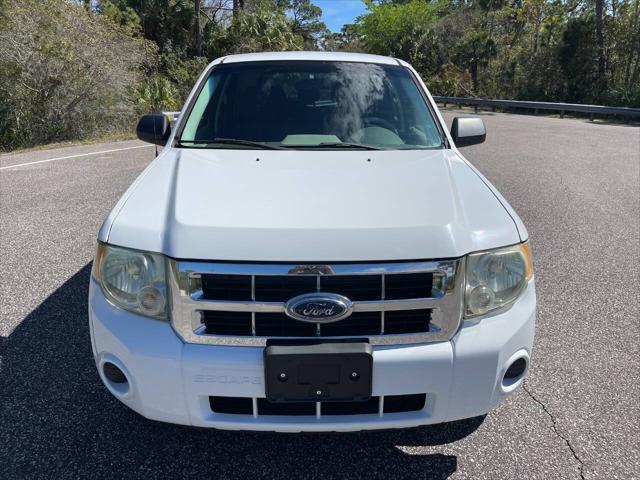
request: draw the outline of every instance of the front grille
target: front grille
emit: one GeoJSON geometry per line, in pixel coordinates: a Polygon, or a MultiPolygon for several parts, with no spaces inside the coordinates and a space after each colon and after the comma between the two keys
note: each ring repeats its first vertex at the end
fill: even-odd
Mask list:
{"type": "Polygon", "coordinates": [[[202,320],[206,328],[206,334],[229,335],[241,335],[243,336],[252,335],[252,314],[245,312],[206,311],[202,313],[202,320]]]}
{"type": "Polygon", "coordinates": [[[432,295],[433,273],[413,273],[415,274],[391,275],[385,277],[385,299],[390,300],[394,300],[429,297],[432,295]]]}
{"type": "Polygon", "coordinates": [[[171,260],[170,279],[172,297],[171,314],[174,327],[183,340],[190,343],[249,345],[265,346],[267,338],[322,338],[327,337],[368,338],[371,344],[422,343],[450,339],[457,329],[461,319],[463,263],[457,260],[449,260],[399,263],[308,265],[263,263],[257,264],[198,262],[171,260]],[[311,323],[295,320],[286,315],[286,302],[297,296],[316,292],[342,295],[352,302],[350,315],[336,322],[324,324],[311,323]]]}
{"type": "MultiPolygon", "coordinates": [[[[225,301],[242,300],[246,301],[285,302],[298,295],[320,291],[341,294],[353,301],[395,300],[432,297],[433,273],[427,273],[389,275],[299,276],[292,275],[270,276],[231,275],[221,274],[201,274],[202,300],[225,301]]],[[[290,318],[284,313],[256,313],[253,321],[250,313],[202,311],[202,321],[206,328],[206,333],[213,335],[264,336],[269,337],[362,336],[377,335],[384,332],[396,334],[428,332],[431,312],[425,309],[388,312],[386,322],[382,312],[359,312],[339,322],[322,325],[301,322],[290,318]]]]}
{"type": "Polygon", "coordinates": [[[383,298],[382,291],[382,281],[379,275],[346,275],[344,276],[334,276],[320,277],[320,286],[322,290],[329,292],[337,293],[345,296],[353,301],[360,301],[377,300],[383,298]]]}
{"type": "Polygon", "coordinates": [[[204,298],[212,300],[251,300],[252,285],[250,276],[232,275],[217,274],[215,275],[202,275],[202,289],[204,298]]]}
{"type": "Polygon", "coordinates": [[[210,407],[213,412],[228,414],[252,414],[253,408],[253,403],[252,398],[242,397],[219,397],[211,396],[209,399],[210,407]]]}
{"type": "Polygon", "coordinates": [[[244,397],[229,397],[213,396],[209,397],[210,408],[215,413],[226,414],[253,415],[256,408],[255,415],[296,416],[322,416],[345,415],[377,414],[381,412],[384,414],[410,412],[423,410],[426,403],[426,394],[399,395],[379,397],[375,396],[365,402],[318,402],[319,408],[315,402],[298,402],[276,403],[269,402],[266,398],[257,398],[254,405],[253,399],[244,397]]]}
{"type": "Polygon", "coordinates": [[[356,312],[346,319],[332,323],[320,325],[320,336],[366,336],[379,334],[382,329],[382,312],[356,312]]]}
{"type": "Polygon", "coordinates": [[[316,407],[315,403],[303,402],[279,403],[271,403],[265,398],[257,398],[257,407],[258,415],[276,415],[299,416],[311,416],[316,414],[316,407]]]}
{"type": "Polygon", "coordinates": [[[399,311],[387,312],[385,318],[385,332],[388,334],[414,333],[428,331],[431,315],[431,310],[412,310],[410,311],[399,311]]]}
{"type": "Polygon", "coordinates": [[[288,336],[299,336],[301,337],[316,336],[317,329],[315,324],[307,323],[294,320],[290,318],[283,313],[255,313],[255,331],[257,336],[273,336],[277,337],[288,336]]]}

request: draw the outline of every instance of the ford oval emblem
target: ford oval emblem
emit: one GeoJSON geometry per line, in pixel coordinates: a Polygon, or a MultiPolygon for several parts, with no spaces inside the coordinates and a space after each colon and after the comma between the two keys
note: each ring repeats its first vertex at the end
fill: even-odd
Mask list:
{"type": "Polygon", "coordinates": [[[298,296],[291,299],[285,304],[285,313],[290,317],[297,320],[314,323],[329,323],[339,321],[351,315],[353,306],[352,302],[347,298],[341,295],[328,293],[313,293],[298,296]]]}

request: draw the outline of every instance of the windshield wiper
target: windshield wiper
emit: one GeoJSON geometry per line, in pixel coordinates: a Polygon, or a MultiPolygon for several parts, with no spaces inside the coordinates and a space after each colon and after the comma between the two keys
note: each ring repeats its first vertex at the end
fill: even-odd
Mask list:
{"type": "Polygon", "coordinates": [[[288,148],[307,148],[311,149],[324,148],[340,148],[351,149],[374,150],[385,150],[385,148],[369,145],[356,143],[340,142],[321,142],[323,143],[308,145],[297,145],[293,144],[285,146],[288,148]]]}
{"type": "Polygon", "coordinates": [[[178,146],[183,146],[183,144],[191,144],[195,145],[208,144],[213,144],[234,145],[250,147],[261,149],[280,150],[285,149],[282,147],[247,140],[228,138],[215,138],[210,140],[178,140],[177,143],[178,146]]]}

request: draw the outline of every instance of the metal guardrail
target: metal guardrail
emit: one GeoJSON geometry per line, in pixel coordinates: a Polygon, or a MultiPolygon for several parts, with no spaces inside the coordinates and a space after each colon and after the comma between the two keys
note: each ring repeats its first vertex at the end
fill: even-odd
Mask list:
{"type": "Polygon", "coordinates": [[[513,108],[534,110],[536,113],[541,110],[560,111],[560,118],[564,118],[565,112],[577,112],[589,114],[590,121],[597,115],[614,115],[624,117],[626,124],[632,119],[640,117],[640,108],[616,107],[592,105],[561,103],[526,101],[485,99],[477,98],[448,97],[444,96],[433,96],[435,101],[444,104],[445,108],[449,103],[459,105],[473,105],[477,113],[479,107],[491,107],[494,111],[498,108],[511,109],[513,108]]]}

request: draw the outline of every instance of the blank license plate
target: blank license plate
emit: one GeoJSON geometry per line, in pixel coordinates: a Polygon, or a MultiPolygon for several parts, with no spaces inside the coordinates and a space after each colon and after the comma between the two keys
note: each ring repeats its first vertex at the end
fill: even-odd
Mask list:
{"type": "Polygon", "coordinates": [[[265,384],[267,399],[272,402],[360,401],[367,401],[371,396],[373,358],[371,344],[362,343],[323,343],[315,345],[270,345],[264,350],[265,384]]]}

